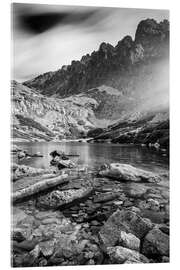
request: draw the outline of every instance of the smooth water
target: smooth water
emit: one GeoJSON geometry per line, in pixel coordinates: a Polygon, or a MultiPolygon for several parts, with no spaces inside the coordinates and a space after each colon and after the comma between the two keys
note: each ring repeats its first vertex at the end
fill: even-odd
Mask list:
{"type": "Polygon", "coordinates": [[[68,154],[78,154],[78,157],[72,157],[71,159],[77,163],[77,164],[93,166],[97,167],[102,164],[106,163],[115,162],[125,163],[133,165],[142,168],[148,169],[155,172],[167,170],[169,169],[169,163],[168,158],[165,153],[158,151],[150,149],[144,146],[126,145],[113,144],[101,143],[92,144],[80,142],[23,142],[15,144],[26,151],[30,154],[41,153],[44,157],[37,157],[27,158],[20,160],[14,157],[14,162],[19,164],[23,164],[34,167],[42,168],[46,168],[50,166],[51,156],[48,154],[54,150],[61,150],[68,154]]]}

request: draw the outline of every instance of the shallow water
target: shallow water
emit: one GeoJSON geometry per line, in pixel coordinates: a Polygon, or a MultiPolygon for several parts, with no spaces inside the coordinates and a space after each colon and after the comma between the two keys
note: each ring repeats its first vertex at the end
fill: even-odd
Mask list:
{"type": "MultiPolygon", "coordinates": [[[[168,157],[163,155],[164,153],[146,147],[131,145],[105,144],[92,144],[76,142],[64,142],[60,143],[54,142],[49,143],[47,142],[39,142],[35,143],[15,143],[21,148],[25,150],[30,154],[41,153],[43,157],[18,160],[14,155],[14,162],[40,168],[49,168],[51,157],[49,153],[54,150],[61,150],[68,154],[76,154],[80,155],[71,159],[78,164],[87,165],[91,167],[98,167],[105,163],[117,162],[130,164],[140,168],[144,168],[153,172],[163,173],[160,183],[149,183],[141,182],[135,183],[130,181],[126,182],[113,181],[109,179],[102,179],[102,182],[98,177],[97,179],[98,183],[100,180],[100,187],[112,189],[112,191],[121,190],[122,195],[124,194],[127,198],[127,203],[140,208],[142,217],[148,218],[153,222],[161,224],[161,223],[168,222],[169,218],[168,208],[169,204],[169,181],[168,177],[169,165],[168,157]],[[147,208],[140,204],[148,200],[154,198],[164,207],[159,211],[147,208]]],[[[29,211],[29,206],[22,204],[21,206],[29,211]]],[[[128,207],[128,205],[125,206],[123,201],[123,207],[128,207]]],[[[73,218],[70,213],[68,217],[73,218]]],[[[78,211],[76,216],[79,217],[78,211]]],[[[98,192],[95,196],[99,196],[98,192]]]]}
{"type": "Polygon", "coordinates": [[[155,150],[150,149],[146,147],[131,145],[125,145],[98,143],[94,144],[75,142],[24,142],[22,143],[16,143],[19,147],[25,150],[30,154],[40,153],[44,156],[42,157],[31,158],[20,160],[14,157],[14,162],[19,164],[23,164],[34,167],[42,168],[46,168],[50,166],[51,157],[49,153],[54,150],[61,150],[68,154],[78,154],[78,157],[72,157],[71,159],[77,163],[83,165],[95,166],[96,167],[104,163],[117,162],[130,164],[141,168],[145,168],[155,172],[163,171],[169,169],[168,157],[161,153],[155,150]]]}

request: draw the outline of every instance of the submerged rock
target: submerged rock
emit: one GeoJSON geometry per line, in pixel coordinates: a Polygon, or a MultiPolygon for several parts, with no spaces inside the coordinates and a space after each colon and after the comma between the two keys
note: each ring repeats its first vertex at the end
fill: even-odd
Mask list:
{"type": "Polygon", "coordinates": [[[72,203],[78,202],[90,196],[93,190],[92,188],[83,188],[83,187],[79,189],[71,189],[63,191],[55,190],[51,192],[46,195],[42,195],[37,198],[37,202],[36,205],[41,208],[50,209],[55,209],[57,208],[66,206],[72,203]]]}
{"type": "Polygon", "coordinates": [[[54,170],[48,168],[48,169],[37,168],[24,165],[13,164],[12,169],[11,167],[12,172],[12,176],[13,180],[14,181],[22,177],[29,176],[34,176],[43,174],[54,173],[54,170]]]}
{"type": "Polygon", "coordinates": [[[147,182],[158,182],[161,180],[159,176],[156,174],[149,171],[143,170],[135,167],[128,164],[115,163],[111,163],[109,167],[109,168],[106,169],[99,172],[100,175],[104,177],[110,177],[108,178],[116,179],[120,181],[129,181],[138,182],[142,181],[147,182]]]}
{"type": "Polygon", "coordinates": [[[115,193],[109,192],[111,193],[102,194],[98,194],[98,195],[94,197],[94,202],[96,203],[100,203],[108,201],[111,201],[119,197],[119,193],[115,193]]]}

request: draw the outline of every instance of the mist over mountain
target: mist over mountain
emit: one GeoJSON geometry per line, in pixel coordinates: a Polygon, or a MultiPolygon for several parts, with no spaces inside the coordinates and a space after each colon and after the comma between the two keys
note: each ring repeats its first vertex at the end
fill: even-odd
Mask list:
{"type": "MultiPolygon", "coordinates": [[[[149,126],[153,127],[164,121],[168,121],[169,115],[168,111],[169,109],[169,23],[166,19],[158,24],[154,19],[147,19],[140,22],[137,27],[134,40],[128,35],[118,42],[116,46],[104,42],[100,45],[98,50],[83,56],[80,61],[72,61],[71,65],[64,66],[56,71],[43,74],[31,80],[25,81],[22,86],[36,92],[36,95],[47,100],[50,105],[53,102],[58,103],[58,111],[63,106],[66,115],[70,115],[70,108],[67,104],[73,105],[76,112],[78,106],[83,106],[87,113],[86,119],[80,127],[84,129],[82,133],[78,131],[78,138],[83,133],[83,136],[97,134],[90,132],[98,128],[106,128],[102,132],[102,138],[110,139],[117,142],[123,141],[116,139],[122,136],[121,123],[126,123],[125,126],[129,128],[133,122],[140,123],[135,128],[137,134],[137,127],[142,129],[149,126]],[[104,137],[104,132],[111,132],[115,128],[116,134],[104,137]],[[88,99],[88,104],[83,102],[80,101],[88,99]],[[79,105],[75,102],[78,100],[79,105]]],[[[79,131],[80,129],[77,123],[81,118],[83,113],[75,116],[76,120],[74,125],[79,131]]],[[[52,128],[53,117],[51,117],[50,123],[42,122],[46,128],[52,128]]],[[[67,126],[63,125],[64,130],[60,137],[73,134],[67,132],[67,126]]],[[[37,113],[30,115],[37,121],[41,121],[42,115],[38,120],[37,113]]],[[[123,135],[128,132],[125,128],[123,135]]],[[[169,138],[167,132],[165,137],[169,138]]],[[[19,114],[17,109],[15,114],[19,114]]],[[[57,127],[57,133],[60,131],[57,127]]],[[[160,139],[156,138],[155,142],[160,139]]],[[[74,133],[72,137],[76,137],[74,133]]],[[[17,102],[14,106],[17,107],[17,102]]]]}
{"type": "Polygon", "coordinates": [[[65,66],[54,72],[48,72],[37,77],[32,80],[24,82],[24,84],[31,88],[34,88],[42,94],[49,96],[55,95],[59,97],[64,97],[87,91],[89,89],[102,85],[110,86],[117,89],[124,94],[140,97],[147,93],[148,95],[153,92],[160,92],[161,84],[167,84],[168,88],[168,67],[169,45],[169,22],[165,20],[159,23],[152,19],[148,19],[140,22],[137,28],[134,41],[130,36],[123,37],[115,47],[105,42],[100,45],[99,50],[83,56],[80,61],[72,61],[71,65],[65,66]],[[154,87],[159,89],[153,90],[154,87]],[[167,79],[167,83],[163,81],[167,79]]]}

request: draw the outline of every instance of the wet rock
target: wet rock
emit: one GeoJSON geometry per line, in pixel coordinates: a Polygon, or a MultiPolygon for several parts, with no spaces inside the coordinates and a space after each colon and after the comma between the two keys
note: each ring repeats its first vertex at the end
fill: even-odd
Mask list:
{"type": "Polygon", "coordinates": [[[164,225],[160,225],[159,228],[162,232],[168,235],[170,234],[169,226],[164,225]]]}
{"type": "Polygon", "coordinates": [[[121,232],[121,231],[125,231],[126,233],[130,233],[134,234],[137,238],[141,239],[142,238],[152,229],[153,225],[150,220],[141,217],[137,214],[134,212],[127,210],[118,210],[112,214],[101,229],[99,233],[100,240],[102,244],[106,247],[108,247],[116,245],[119,239],[121,232]]]}
{"type": "Polygon", "coordinates": [[[19,228],[14,228],[12,235],[12,238],[14,241],[21,242],[27,239],[25,238],[23,229],[19,228]]]}
{"type": "Polygon", "coordinates": [[[113,204],[117,206],[121,206],[123,203],[123,201],[113,201],[113,204]]]}
{"type": "Polygon", "coordinates": [[[36,202],[37,207],[43,208],[46,209],[54,209],[66,206],[71,204],[72,203],[77,203],[82,200],[88,198],[91,194],[93,190],[92,188],[82,188],[77,190],[71,189],[72,190],[63,191],[55,190],[46,195],[42,195],[37,198],[37,204],[36,202]]]}
{"type": "Polygon", "coordinates": [[[91,225],[96,226],[100,225],[98,221],[94,220],[92,220],[91,223],[91,225]]]}
{"type": "Polygon", "coordinates": [[[55,150],[53,151],[48,155],[52,156],[53,159],[57,157],[60,157],[65,160],[68,159],[67,155],[62,151],[58,150],[60,151],[55,150]]]}
{"type": "Polygon", "coordinates": [[[41,252],[44,257],[49,257],[53,254],[55,245],[55,240],[48,240],[50,241],[45,241],[40,243],[39,245],[40,249],[41,252]]]}
{"type": "Polygon", "coordinates": [[[100,203],[108,201],[111,201],[119,197],[119,194],[117,193],[112,193],[112,192],[108,194],[98,194],[98,195],[94,197],[94,202],[96,203],[100,203]]]}
{"type": "Polygon", "coordinates": [[[44,174],[52,173],[55,171],[51,169],[44,169],[31,167],[24,165],[13,164],[12,169],[11,167],[12,173],[13,181],[15,181],[20,178],[22,177],[29,176],[34,176],[44,174]]]}
{"type": "Polygon", "coordinates": [[[166,234],[165,234],[160,230],[156,228],[154,228],[146,235],[142,243],[142,253],[147,256],[151,258],[152,256],[152,258],[160,256],[169,256],[169,236],[166,234]]]}
{"type": "Polygon", "coordinates": [[[12,146],[11,144],[11,152],[16,153],[22,150],[22,149],[18,147],[18,146],[13,144],[12,146]]]}
{"type": "Polygon", "coordinates": [[[169,263],[170,259],[169,261],[169,257],[165,256],[163,256],[162,259],[162,263],[169,263]]]}
{"type": "Polygon", "coordinates": [[[141,211],[138,207],[132,206],[127,209],[138,214],[142,213],[141,212],[141,211]]]}
{"type": "Polygon", "coordinates": [[[26,157],[26,152],[22,151],[18,152],[18,156],[17,154],[18,158],[18,159],[22,159],[26,157]]]}
{"type": "Polygon", "coordinates": [[[109,256],[112,263],[122,264],[129,260],[138,263],[148,263],[149,261],[146,257],[138,252],[124,247],[118,246],[114,247],[108,247],[107,249],[107,253],[109,256]]]}
{"type": "Polygon", "coordinates": [[[92,259],[91,259],[85,264],[90,265],[95,265],[95,261],[92,259]]]}
{"type": "Polygon", "coordinates": [[[152,210],[157,211],[160,209],[160,203],[156,200],[151,198],[147,200],[148,206],[148,208],[152,210]]]}
{"type": "Polygon", "coordinates": [[[34,249],[30,251],[30,254],[36,259],[39,257],[40,253],[40,246],[37,244],[34,249]]]}
{"type": "Polygon", "coordinates": [[[139,251],[140,247],[140,240],[134,235],[130,233],[127,233],[123,231],[121,231],[119,239],[119,245],[120,245],[127,248],[134,250],[139,251]]]}
{"type": "Polygon", "coordinates": [[[53,257],[53,256],[49,259],[48,260],[48,265],[58,266],[62,264],[64,262],[64,258],[60,257],[53,257]]]}
{"type": "Polygon", "coordinates": [[[39,261],[39,265],[40,267],[47,266],[48,263],[46,259],[44,258],[39,261]]]}
{"type": "Polygon", "coordinates": [[[99,227],[95,226],[91,226],[91,231],[93,235],[97,235],[100,229],[99,227]]]}
{"type": "Polygon", "coordinates": [[[124,201],[123,204],[124,207],[128,207],[133,206],[133,203],[129,200],[128,199],[124,201]]]}
{"type": "Polygon", "coordinates": [[[94,220],[98,221],[99,222],[103,222],[101,221],[108,220],[106,219],[110,216],[111,212],[109,211],[105,211],[103,212],[98,212],[95,214],[86,218],[84,218],[84,221],[87,222],[94,220]]]}
{"type": "Polygon", "coordinates": [[[159,211],[160,209],[160,204],[157,200],[151,199],[146,200],[148,201],[140,201],[138,205],[140,209],[145,210],[145,209],[155,211],[159,211]]]}
{"type": "Polygon", "coordinates": [[[80,265],[84,265],[86,263],[87,259],[85,258],[83,253],[82,253],[78,255],[76,259],[77,259],[77,263],[80,265]]]}
{"type": "Polygon", "coordinates": [[[111,163],[109,168],[101,171],[100,170],[99,175],[107,177],[121,181],[126,181],[141,182],[139,181],[148,182],[158,182],[161,180],[159,176],[156,174],[149,171],[143,170],[127,164],[115,163],[111,163]]]}
{"type": "Polygon", "coordinates": [[[56,156],[53,160],[52,159],[50,163],[53,167],[54,166],[58,167],[59,171],[61,169],[70,168],[74,168],[75,166],[75,162],[74,164],[71,160],[67,159],[68,160],[61,159],[61,158],[56,156]]]}
{"type": "Polygon", "coordinates": [[[34,256],[29,253],[21,253],[23,254],[19,254],[15,256],[14,255],[13,262],[13,267],[29,267],[34,266],[35,259],[34,256]]]}
{"type": "Polygon", "coordinates": [[[93,214],[94,213],[101,208],[101,204],[93,204],[92,201],[87,209],[87,213],[89,214],[93,214]]]}
{"type": "Polygon", "coordinates": [[[38,242],[37,240],[25,240],[19,243],[15,241],[13,241],[13,247],[14,251],[16,249],[30,251],[34,249],[38,242]]]}
{"type": "Polygon", "coordinates": [[[147,189],[148,188],[142,185],[143,184],[134,183],[130,186],[129,187],[129,188],[127,192],[128,196],[136,198],[140,198],[146,193],[147,189]]]}
{"type": "Polygon", "coordinates": [[[153,223],[158,224],[166,223],[165,220],[165,213],[164,211],[160,212],[162,211],[155,211],[147,209],[145,209],[141,208],[141,216],[146,217],[144,218],[149,218],[153,223]]]}

